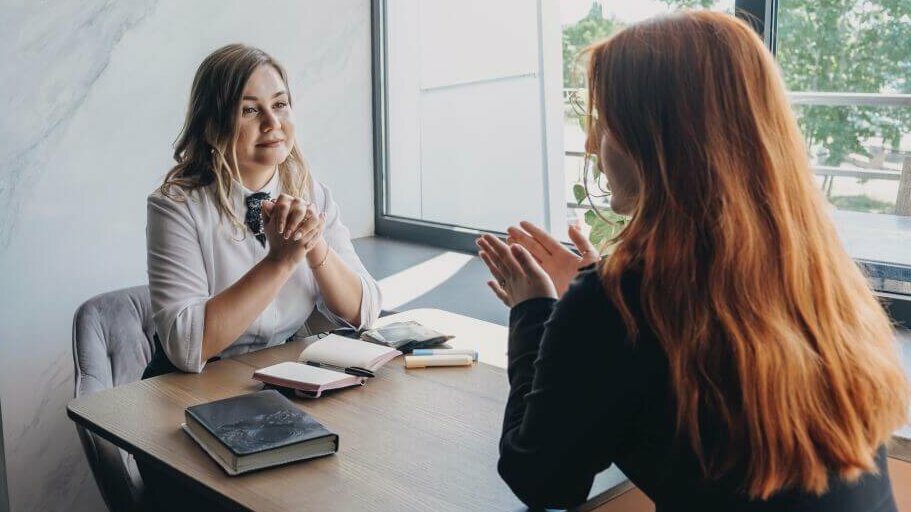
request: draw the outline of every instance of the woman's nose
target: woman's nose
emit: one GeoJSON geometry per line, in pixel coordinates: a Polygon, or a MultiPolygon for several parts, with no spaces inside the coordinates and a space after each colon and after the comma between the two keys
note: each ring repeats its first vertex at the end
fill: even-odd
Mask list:
{"type": "Polygon", "coordinates": [[[278,118],[274,113],[270,111],[266,111],[266,113],[263,117],[262,125],[261,128],[263,132],[268,132],[274,129],[282,127],[278,118]]]}

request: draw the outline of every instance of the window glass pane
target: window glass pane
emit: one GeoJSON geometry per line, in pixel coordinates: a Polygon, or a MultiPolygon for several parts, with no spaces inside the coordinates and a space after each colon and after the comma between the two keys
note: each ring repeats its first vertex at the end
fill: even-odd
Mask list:
{"type": "Polygon", "coordinates": [[[803,0],[780,0],[778,4],[777,57],[789,90],[794,92],[883,93],[911,93],[911,2],[904,0],[847,0],[831,1],[803,0]]]}
{"type": "Polygon", "coordinates": [[[780,0],[778,16],[777,57],[807,144],[817,182],[836,210],[833,215],[852,257],[911,266],[911,181],[911,22],[911,2],[887,0],[848,0],[819,2],[807,0],[780,0]]]}
{"type": "Polygon", "coordinates": [[[497,232],[523,218],[540,223],[544,220],[546,184],[546,154],[542,149],[545,137],[542,90],[540,9],[538,3],[525,0],[433,0],[389,0],[386,5],[388,133],[387,200],[386,214],[497,232]]]}
{"type": "MultiPolygon", "coordinates": [[[[563,39],[563,100],[564,104],[563,135],[565,149],[564,168],[565,178],[562,192],[567,204],[567,224],[578,226],[596,242],[612,235],[619,225],[612,225],[595,214],[596,207],[607,220],[616,223],[621,219],[607,211],[607,194],[599,184],[587,173],[583,156],[585,137],[582,118],[586,96],[585,85],[585,62],[579,59],[579,52],[591,44],[608,36],[627,25],[661,14],[669,13],[681,8],[707,8],[734,13],[735,0],[644,0],[633,2],[621,1],[562,0],[560,4],[563,39]],[[587,185],[588,195],[583,191],[587,185]]],[[[555,232],[568,241],[565,229],[559,228],[555,232]]]]}

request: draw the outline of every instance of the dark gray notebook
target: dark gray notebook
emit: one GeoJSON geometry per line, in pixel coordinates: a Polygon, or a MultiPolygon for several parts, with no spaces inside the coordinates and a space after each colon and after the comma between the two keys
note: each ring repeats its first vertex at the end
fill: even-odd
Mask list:
{"type": "Polygon", "coordinates": [[[184,428],[229,474],[236,474],[260,468],[333,453],[338,450],[338,436],[327,429],[315,419],[298,408],[289,400],[276,390],[263,390],[258,392],[233,397],[187,408],[185,412],[186,424],[184,428]]]}

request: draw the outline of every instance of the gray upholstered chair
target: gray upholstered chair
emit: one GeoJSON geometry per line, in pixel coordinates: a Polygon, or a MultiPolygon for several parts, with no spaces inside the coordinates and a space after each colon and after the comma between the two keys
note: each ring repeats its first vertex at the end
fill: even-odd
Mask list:
{"type": "MultiPolygon", "coordinates": [[[[139,380],[154,351],[154,330],[148,286],[138,286],[101,294],[86,301],[75,312],[73,328],[73,349],[75,368],[75,396],[77,397],[139,380]]],[[[143,500],[143,484],[133,456],[109,442],[77,425],[77,430],[94,476],[108,509],[113,512],[142,509],[143,500]]]]}
{"type": "MultiPolygon", "coordinates": [[[[75,368],[75,396],[77,397],[139,380],[154,351],[154,329],[148,286],[138,286],[105,293],[94,297],[82,304],[75,313],[73,328],[73,349],[75,368]]],[[[77,429],[92,471],[107,507],[113,512],[143,509],[148,501],[143,499],[143,483],[133,456],[109,442],[77,425],[77,429]]],[[[309,332],[321,332],[337,327],[315,310],[306,322],[309,332]]]]}

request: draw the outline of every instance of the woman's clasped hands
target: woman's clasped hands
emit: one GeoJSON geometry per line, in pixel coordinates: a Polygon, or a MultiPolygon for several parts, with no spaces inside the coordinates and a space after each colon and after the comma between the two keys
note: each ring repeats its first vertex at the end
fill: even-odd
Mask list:
{"type": "Polygon", "coordinates": [[[277,199],[262,201],[262,210],[264,230],[268,243],[271,257],[278,259],[287,259],[297,264],[314,251],[322,255],[323,251],[327,250],[323,235],[325,224],[325,215],[316,211],[315,205],[299,198],[285,194],[281,194],[277,199]]]}
{"type": "Polygon", "coordinates": [[[521,222],[519,227],[512,226],[508,228],[508,245],[493,235],[487,234],[476,240],[480,256],[495,279],[487,283],[499,299],[510,308],[531,298],[559,298],[565,293],[579,268],[598,261],[599,252],[575,226],[569,228],[569,236],[579,253],[574,253],[541,228],[529,222],[521,222]]]}

